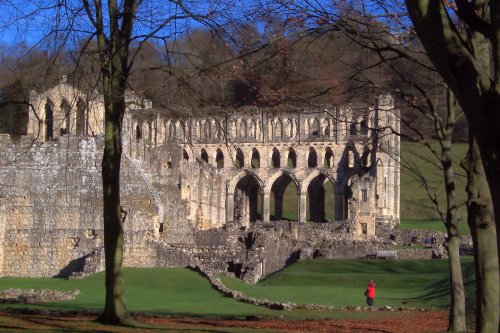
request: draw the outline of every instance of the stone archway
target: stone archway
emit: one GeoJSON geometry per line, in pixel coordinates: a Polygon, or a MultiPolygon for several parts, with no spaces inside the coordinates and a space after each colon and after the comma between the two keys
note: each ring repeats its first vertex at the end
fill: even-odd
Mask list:
{"type": "Polygon", "coordinates": [[[335,190],[336,187],[334,181],[327,175],[321,172],[316,172],[307,178],[303,185],[307,190],[307,215],[306,219],[309,221],[318,222],[325,222],[339,219],[340,212],[337,212],[337,206],[335,190]]]}
{"type": "Polygon", "coordinates": [[[293,178],[287,173],[283,173],[273,181],[270,193],[270,220],[273,221],[283,220],[284,219],[297,221],[299,216],[298,207],[298,198],[299,188],[293,178]]]}
{"type": "Polygon", "coordinates": [[[235,177],[229,184],[229,189],[227,201],[227,222],[236,222],[236,223],[243,226],[248,226],[252,223],[262,219],[262,200],[263,187],[261,182],[256,175],[250,172],[242,172],[235,177]]]}

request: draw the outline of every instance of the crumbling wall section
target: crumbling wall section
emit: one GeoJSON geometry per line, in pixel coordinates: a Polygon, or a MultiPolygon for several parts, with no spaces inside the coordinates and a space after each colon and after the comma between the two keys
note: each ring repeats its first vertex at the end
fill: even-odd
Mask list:
{"type": "MultiPolygon", "coordinates": [[[[90,137],[81,138],[64,136],[58,140],[38,143],[26,138],[14,145],[7,136],[1,138],[2,157],[0,167],[0,238],[2,253],[10,253],[1,261],[1,274],[5,276],[65,276],[81,269],[89,255],[102,247],[103,236],[101,163],[103,146],[102,138],[90,137]]],[[[124,225],[125,237],[125,266],[153,267],[158,265],[158,250],[150,243],[162,240],[170,229],[171,233],[183,221],[180,217],[183,212],[177,181],[178,175],[156,174],[158,164],[141,162],[123,156],[122,161],[121,186],[122,206],[127,215],[124,225]]],[[[175,237],[189,243],[191,238],[187,232],[175,237]]],[[[99,264],[97,270],[104,268],[99,264]]],[[[158,157],[151,155],[154,160],[158,157]]]]}

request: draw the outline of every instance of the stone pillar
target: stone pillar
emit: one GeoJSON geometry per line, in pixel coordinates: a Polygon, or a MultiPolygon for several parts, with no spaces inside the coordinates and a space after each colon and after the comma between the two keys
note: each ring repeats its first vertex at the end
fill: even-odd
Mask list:
{"type": "Polygon", "coordinates": [[[307,214],[307,192],[300,192],[298,196],[298,214],[299,218],[298,221],[302,223],[304,223],[306,222],[307,214]]]}
{"type": "Polygon", "coordinates": [[[226,209],[226,223],[230,223],[234,222],[234,193],[232,193],[228,192],[227,196],[226,209]]]}
{"type": "Polygon", "coordinates": [[[268,223],[266,222],[270,222],[270,194],[268,193],[264,193],[263,198],[263,222],[268,223]]]}

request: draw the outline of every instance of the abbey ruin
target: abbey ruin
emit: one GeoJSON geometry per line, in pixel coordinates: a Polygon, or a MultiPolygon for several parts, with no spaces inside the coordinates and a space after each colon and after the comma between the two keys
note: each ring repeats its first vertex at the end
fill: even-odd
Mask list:
{"type": "MultiPolygon", "coordinates": [[[[130,93],[127,97],[128,107],[124,122],[121,192],[124,214],[125,246],[124,265],[136,267],[182,267],[194,263],[207,266],[216,271],[229,272],[252,282],[304,257],[358,258],[368,253],[379,230],[399,223],[399,137],[390,133],[399,130],[399,113],[390,95],[380,95],[373,105],[357,109],[347,106],[328,106],[304,108],[285,106],[270,108],[243,107],[238,109],[220,109],[216,108],[163,110],[155,109],[150,101],[130,93]]],[[[30,94],[28,134],[15,144],[7,134],[0,138],[0,274],[4,276],[66,276],[101,270],[103,257],[102,187],[100,172],[103,143],[103,99],[97,94],[85,94],[64,81],[49,90],[30,94]]]]}

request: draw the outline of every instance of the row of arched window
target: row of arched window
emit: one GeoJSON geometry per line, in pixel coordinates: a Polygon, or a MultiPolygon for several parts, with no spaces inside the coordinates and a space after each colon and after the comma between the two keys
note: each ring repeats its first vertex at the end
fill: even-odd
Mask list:
{"type": "Polygon", "coordinates": [[[73,133],[77,135],[87,135],[86,103],[81,99],[79,99],[76,104],[75,117],[72,117],[72,108],[66,99],[63,99],[59,106],[60,112],[60,116],[57,118],[64,119],[58,124],[55,123],[55,111],[54,113],[55,106],[51,99],[47,98],[44,109],[45,113],[45,140],[50,140],[54,138],[55,127],[59,126],[59,135],[73,133]]]}
{"type": "MultiPolygon", "coordinates": [[[[229,121],[229,127],[226,126],[225,120],[207,119],[202,119],[197,121],[192,124],[191,132],[195,139],[204,140],[220,140],[225,138],[238,140],[242,139],[252,141],[261,138],[261,130],[260,121],[252,118],[246,119],[241,118],[229,121]]],[[[327,118],[309,117],[304,120],[303,139],[312,138],[310,139],[325,137],[325,138],[334,137],[335,131],[335,126],[333,118],[327,118]]],[[[297,119],[291,118],[274,118],[268,120],[268,140],[282,140],[292,138],[296,136],[298,131],[297,119]]],[[[183,140],[187,134],[186,123],[182,120],[168,120],[163,123],[164,140],[183,140]]],[[[366,117],[357,122],[353,120],[347,121],[345,127],[347,136],[368,136],[369,125],[366,117]]],[[[138,124],[136,127],[136,133],[143,132],[143,126],[138,124]]],[[[151,127],[151,122],[145,122],[146,129],[151,127]]],[[[142,136],[136,135],[136,138],[142,138],[142,136]]]]}
{"type": "MultiPolygon", "coordinates": [[[[330,168],[334,166],[334,155],[332,150],[329,146],[326,150],[322,161],[319,160],[319,156],[314,148],[310,146],[307,159],[307,167],[312,168],[323,166],[323,167],[330,168]]],[[[287,154],[286,165],[282,165],[281,154],[277,148],[273,148],[270,160],[270,167],[275,168],[297,168],[297,154],[293,148],[289,148],[287,154]]],[[[234,162],[234,167],[238,168],[242,168],[247,165],[245,162],[245,155],[241,149],[237,147],[234,162]]],[[[259,152],[255,147],[252,150],[251,158],[249,166],[252,168],[261,168],[261,157],[259,152]]],[[[225,161],[224,154],[220,148],[216,150],[215,161],[216,167],[220,169],[225,167],[225,161]]],[[[206,150],[202,149],[200,153],[200,160],[210,164],[209,156],[206,150]]],[[[184,149],[183,152],[183,158],[189,162],[189,153],[184,149]]],[[[354,167],[354,156],[350,159],[352,162],[350,167],[354,167]]]]}

